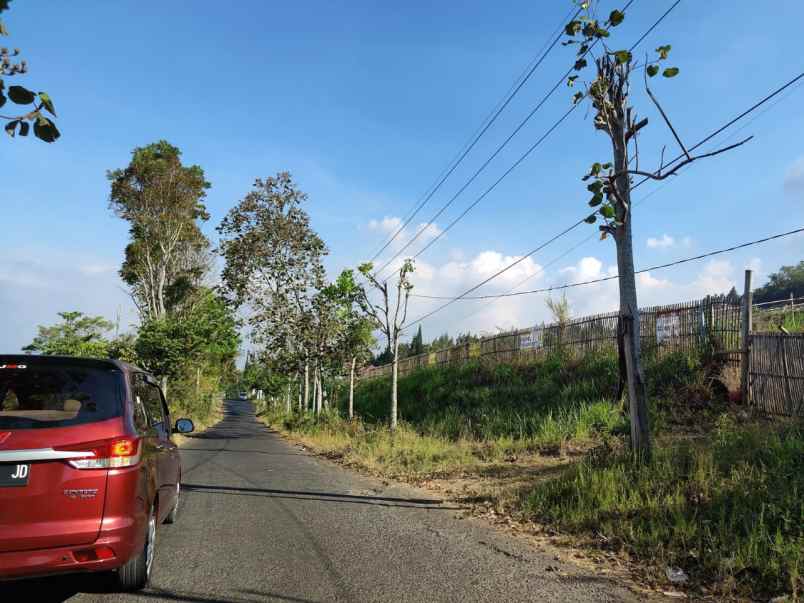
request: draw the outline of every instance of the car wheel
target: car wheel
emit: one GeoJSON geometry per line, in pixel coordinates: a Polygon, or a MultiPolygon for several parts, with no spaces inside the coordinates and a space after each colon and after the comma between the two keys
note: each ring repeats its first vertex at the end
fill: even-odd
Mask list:
{"type": "Polygon", "coordinates": [[[156,533],[156,508],[152,507],[149,516],[145,543],[140,553],[131,559],[118,570],[117,577],[118,584],[121,590],[126,591],[135,591],[140,590],[146,586],[150,578],[155,553],[156,533]]]}
{"type": "Polygon", "coordinates": [[[163,523],[168,524],[172,524],[176,522],[178,513],[179,506],[180,492],[180,483],[177,483],[176,488],[176,494],[174,506],[170,512],[166,517],[163,523]]]}

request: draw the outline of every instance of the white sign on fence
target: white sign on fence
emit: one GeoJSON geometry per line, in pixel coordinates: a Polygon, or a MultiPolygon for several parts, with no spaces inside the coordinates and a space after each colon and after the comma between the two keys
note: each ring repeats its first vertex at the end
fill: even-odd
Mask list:
{"type": "Polygon", "coordinates": [[[656,318],[656,336],[657,344],[660,344],[673,338],[681,335],[681,326],[680,315],[672,313],[668,313],[666,314],[658,314],[656,318]]]}
{"type": "Polygon", "coordinates": [[[520,350],[530,350],[541,349],[543,345],[543,329],[539,327],[535,327],[530,330],[520,335],[519,346],[520,350]]]}

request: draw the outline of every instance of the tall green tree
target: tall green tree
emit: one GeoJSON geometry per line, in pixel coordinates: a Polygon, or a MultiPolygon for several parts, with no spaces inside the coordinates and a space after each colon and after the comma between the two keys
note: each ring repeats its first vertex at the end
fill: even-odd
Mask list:
{"type": "Polygon", "coordinates": [[[425,353],[425,348],[423,340],[422,327],[420,323],[419,325],[416,334],[412,339],[411,342],[409,354],[411,356],[416,356],[425,353]]]}
{"type": "Polygon", "coordinates": [[[797,265],[783,266],[776,272],[770,275],[767,283],[754,291],[753,298],[756,303],[770,302],[780,300],[785,300],[789,299],[791,295],[795,298],[804,297],[804,261],[800,261],[797,265]]]}
{"type": "MultiPolygon", "coordinates": [[[[26,61],[18,58],[21,50],[15,48],[11,50],[3,46],[0,50],[0,96],[0,109],[10,100],[13,104],[30,106],[24,113],[5,114],[0,116],[6,123],[4,127],[6,133],[13,137],[18,134],[22,136],[27,136],[33,125],[34,136],[45,142],[52,143],[61,136],[55,124],[45,113],[55,118],[56,114],[53,101],[47,93],[42,91],[34,92],[21,85],[13,85],[6,87],[5,79],[27,74],[28,66],[26,61]]],[[[0,14],[9,9],[9,0],[0,0],[0,14]]],[[[0,35],[5,37],[9,35],[2,20],[0,20],[0,35]]]]}
{"type": "Polygon", "coordinates": [[[150,370],[159,376],[171,378],[179,377],[190,368],[200,369],[206,367],[221,368],[237,355],[240,341],[235,316],[228,304],[212,290],[203,288],[194,292],[192,300],[183,307],[181,311],[172,312],[161,318],[149,319],[141,325],[135,347],[138,358],[150,370]]]}
{"type": "Polygon", "coordinates": [[[102,358],[107,357],[111,343],[106,339],[105,334],[112,330],[114,324],[99,316],[87,316],[77,310],[70,312],[61,312],[57,315],[62,319],[59,323],[49,326],[39,326],[37,335],[31,343],[22,349],[27,353],[36,353],[45,355],[72,356],[102,358]]]}
{"type": "Polygon", "coordinates": [[[304,408],[308,406],[310,368],[320,351],[320,319],[323,299],[315,308],[315,294],[326,286],[322,258],[327,252],[325,244],[311,227],[309,217],[302,207],[307,198],[286,171],[275,176],[257,180],[253,188],[225,217],[217,229],[221,237],[219,250],[225,261],[222,278],[227,295],[234,305],[248,307],[253,341],[260,346],[268,356],[286,366],[295,365],[304,375],[304,408]]]}
{"type": "Polygon", "coordinates": [[[182,164],[180,149],[163,140],[144,147],[135,148],[127,168],[109,171],[107,176],[111,184],[109,205],[116,215],[129,223],[130,241],[126,249],[120,276],[129,286],[134,301],[143,320],[161,319],[195,287],[199,285],[209,265],[208,251],[209,242],[200,229],[200,224],[209,218],[204,201],[209,184],[205,179],[203,169],[196,165],[186,166],[182,164]]]}

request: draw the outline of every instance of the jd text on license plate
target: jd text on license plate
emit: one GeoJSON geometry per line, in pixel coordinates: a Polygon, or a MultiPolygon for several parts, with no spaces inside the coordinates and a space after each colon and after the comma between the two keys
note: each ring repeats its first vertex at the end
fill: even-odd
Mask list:
{"type": "Polygon", "coordinates": [[[30,469],[30,464],[5,464],[0,464],[0,487],[13,487],[24,486],[28,484],[30,469]]]}

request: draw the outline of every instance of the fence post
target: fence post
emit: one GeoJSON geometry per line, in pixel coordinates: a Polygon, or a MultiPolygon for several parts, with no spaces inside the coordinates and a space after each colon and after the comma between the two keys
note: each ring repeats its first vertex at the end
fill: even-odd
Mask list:
{"type": "Polygon", "coordinates": [[[741,399],[744,404],[750,404],[750,390],[749,377],[750,355],[750,344],[752,329],[752,270],[745,270],[745,277],[744,292],[742,300],[741,333],[741,399]]]}

